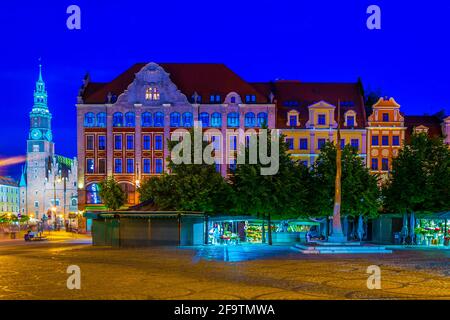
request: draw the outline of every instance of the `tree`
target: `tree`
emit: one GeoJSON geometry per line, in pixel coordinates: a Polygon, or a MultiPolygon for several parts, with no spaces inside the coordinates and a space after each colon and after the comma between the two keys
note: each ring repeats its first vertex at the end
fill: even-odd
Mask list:
{"type": "MultiPolygon", "coordinates": [[[[307,167],[297,162],[293,161],[287,151],[288,147],[284,140],[284,136],[280,136],[278,141],[279,145],[279,163],[278,172],[273,175],[261,175],[261,169],[265,167],[260,160],[255,164],[246,163],[237,165],[237,169],[232,177],[233,185],[235,196],[235,211],[239,214],[250,214],[264,219],[267,214],[268,220],[268,244],[272,245],[271,218],[277,218],[284,219],[297,218],[303,213],[307,212],[306,205],[310,196],[307,184],[309,183],[310,177],[309,171],[307,167]]],[[[250,151],[248,146],[244,151],[248,160],[250,151]]],[[[266,139],[269,146],[272,138],[270,133],[266,139]]]]}
{"type": "Polygon", "coordinates": [[[383,189],[385,208],[387,211],[404,213],[411,212],[434,212],[450,210],[450,151],[441,138],[432,138],[424,133],[412,135],[409,141],[399,153],[397,157],[393,159],[391,172],[388,180],[383,189]]]}
{"type": "Polygon", "coordinates": [[[109,210],[115,211],[125,204],[126,200],[126,196],[125,192],[121,189],[120,185],[115,181],[114,177],[109,177],[99,183],[100,190],[99,194],[103,202],[109,210]]]}
{"type": "MultiPolygon", "coordinates": [[[[361,215],[368,217],[373,217],[377,216],[380,205],[380,193],[377,184],[377,177],[370,174],[357,150],[349,145],[346,145],[342,150],[342,192],[341,209],[342,215],[355,217],[361,215]]],[[[313,179],[312,190],[314,197],[310,203],[311,213],[317,216],[329,216],[333,210],[335,189],[334,191],[336,172],[336,147],[333,143],[329,142],[322,147],[321,152],[316,162],[313,167],[313,179]]]]}
{"type": "MultiPolygon", "coordinates": [[[[199,211],[213,214],[226,211],[230,209],[232,202],[232,190],[230,186],[221,175],[217,172],[214,164],[207,164],[202,156],[201,163],[196,164],[190,163],[175,163],[174,159],[168,158],[169,163],[168,167],[171,173],[145,180],[139,188],[140,197],[140,201],[152,200],[160,209],[165,210],[192,211],[199,211]]],[[[191,142],[186,154],[184,148],[180,153],[181,156],[189,155],[192,160],[195,150],[194,133],[192,129],[189,133],[191,142]]],[[[178,144],[178,142],[169,141],[169,151],[173,151],[178,144]]],[[[202,154],[208,146],[207,142],[202,142],[201,148],[202,154]]]]}

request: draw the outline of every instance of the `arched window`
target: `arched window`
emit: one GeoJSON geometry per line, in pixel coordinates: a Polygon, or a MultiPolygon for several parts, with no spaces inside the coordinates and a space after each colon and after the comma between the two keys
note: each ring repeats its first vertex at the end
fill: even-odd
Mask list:
{"type": "Polygon", "coordinates": [[[154,126],[157,127],[164,127],[164,114],[161,112],[156,112],[154,115],[154,126]]]}
{"type": "Polygon", "coordinates": [[[135,113],[133,112],[129,112],[125,114],[125,126],[128,127],[135,127],[135,113]]]}
{"type": "Polygon", "coordinates": [[[71,201],[71,206],[77,206],[77,199],[75,198],[74,197],[71,201]]]}
{"type": "Polygon", "coordinates": [[[245,114],[245,127],[255,127],[256,122],[256,118],[254,113],[253,112],[249,112],[245,114]]]}
{"type": "Polygon", "coordinates": [[[214,127],[221,127],[222,123],[222,117],[221,113],[217,112],[216,112],[212,114],[211,119],[211,126],[214,127]]]}
{"type": "Polygon", "coordinates": [[[262,127],[263,125],[267,126],[268,124],[268,117],[267,113],[263,112],[259,112],[257,116],[257,125],[258,127],[262,127]]]}
{"type": "Polygon", "coordinates": [[[116,127],[122,127],[123,125],[123,114],[119,112],[117,112],[113,114],[113,126],[116,127]]]}
{"type": "Polygon", "coordinates": [[[202,125],[202,127],[208,127],[209,125],[209,114],[205,112],[201,112],[203,113],[200,113],[199,117],[199,121],[201,121],[202,125]]]}
{"type": "Polygon", "coordinates": [[[84,126],[87,127],[94,127],[95,125],[95,117],[94,113],[90,112],[89,112],[85,114],[84,122],[84,126]]]}
{"type": "Polygon", "coordinates": [[[183,126],[186,127],[192,127],[193,120],[193,116],[191,112],[187,112],[182,115],[183,126]]]}
{"type": "Polygon", "coordinates": [[[180,113],[176,112],[174,112],[170,114],[170,126],[173,127],[180,127],[180,113]]]}
{"type": "Polygon", "coordinates": [[[106,113],[104,112],[102,112],[97,114],[97,126],[103,128],[107,127],[106,126],[106,113]]]}
{"type": "Polygon", "coordinates": [[[141,123],[142,127],[151,127],[152,123],[152,114],[149,112],[143,112],[141,116],[141,123]]]}
{"type": "Polygon", "coordinates": [[[145,96],[146,100],[155,101],[161,100],[160,99],[160,94],[158,88],[155,86],[151,86],[146,89],[146,93],[145,96]]]}
{"type": "Polygon", "coordinates": [[[101,204],[102,202],[99,194],[100,190],[99,185],[96,183],[95,183],[88,185],[86,188],[86,203],[89,204],[101,204]]]}
{"type": "Polygon", "coordinates": [[[235,112],[231,112],[233,113],[229,113],[227,119],[227,123],[229,127],[239,127],[239,113],[235,112]]]}

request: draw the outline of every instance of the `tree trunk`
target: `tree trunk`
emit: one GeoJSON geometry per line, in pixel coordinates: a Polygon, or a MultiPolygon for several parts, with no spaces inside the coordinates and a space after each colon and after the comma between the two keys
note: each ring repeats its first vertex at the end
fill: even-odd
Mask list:
{"type": "Polygon", "coordinates": [[[271,221],[271,215],[269,212],[268,217],[268,244],[271,245],[272,245],[272,238],[271,221]]]}

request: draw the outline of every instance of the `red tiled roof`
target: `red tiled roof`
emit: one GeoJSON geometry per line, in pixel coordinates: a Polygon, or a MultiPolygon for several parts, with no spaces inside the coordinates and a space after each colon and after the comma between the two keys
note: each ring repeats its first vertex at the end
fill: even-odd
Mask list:
{"type": "Polygon", "coordinates": [[[305,83],[297,81],[275,81],[273,85],[275,97],[277,101],[277,128],[286,128],[287,118],[287,113],[291,110],[298,110],[300,117],[301,127],[304,128],[306,123],[309,119],[309,113],[308,106],[312,105],[322,100],[336,106],[335,115],[337,121],[337,111],[338,99],[341,103],[341,125],[344,129],[344,116],[345,112],[352,110],[356,112],[356,120],[357,124],[356,128],[364,128],[366,125],[366,117],[363,99],[360,88],[359,83],[305,83]],[[286,105],[291,101],[291,106],[286,105]]]}
{"type": "Polygon", "coordinates": [[[428,135],[432,137],[442,137],[443,135],[441,124],[443,122],[436,116],[423,115],[419,116],[415,115],[410,116],[406,115],[404,116],[405,122],[405,127],[407,127],[406,132],[406,140],[409,140],[409,137],[412,135],[414,128],[422,125],[428,128],[428,135]]]}
{"type": "MultiPolygon", "coordinates": [[[[227,94],[231,92],[237,92],[244,99],[246,95],[255,95],[258,103],[268,103],[268,98],[255,89],[253,86],[243,80],[235,73],[223,64],[203,63],[158,63],[164,70],[169,73],[171,79],[181,92],[183,92],[189,100],[195,92],[202,97],[202,103],[208,103],[210,95],[220,94],[223,100],[227,94]]],[[[117,96],[124,92],[134,79],[136,75],[147,63],[139,63],[134,65],[109,83],[88,83],[83,95],[84,102],[88,104],[93,103],[105,103],[109,92],[117,96]]]]}

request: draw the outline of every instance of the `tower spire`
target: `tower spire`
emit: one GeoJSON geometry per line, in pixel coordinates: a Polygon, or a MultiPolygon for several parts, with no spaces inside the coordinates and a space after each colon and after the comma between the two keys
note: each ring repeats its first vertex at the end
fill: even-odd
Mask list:
{"type": "Polygon", "coordinates": [[[38,81],[41,82],[43,82],[42,73],[42,65],[40,62],[39,67],[39,77],[38,81]]]}
{"type": "Polygon", "coordinates": [[[34,105],[33,109],[37,108],[38,109],[48,109],[47,104],[47,92],[45,86],[45,82],[43,81],[42,72],[42,64],[39,64],[39,74],[38,79],[36,82],[36,88],[34,92],[34,105]]]}

